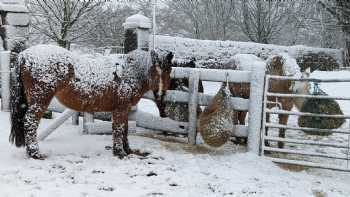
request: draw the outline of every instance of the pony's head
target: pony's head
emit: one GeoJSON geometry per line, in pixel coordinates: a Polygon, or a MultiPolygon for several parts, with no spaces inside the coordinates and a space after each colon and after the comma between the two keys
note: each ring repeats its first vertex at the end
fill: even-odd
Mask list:
{"type": "MultiPolygon", "coordinates": [[[[156,52],[152,50],[151,52],[152,66],[149,73],[150,77],[148,78],[151,79],[150,83],[150,87],[153,92],[155,99],[157,105],[159,109],[165,109],[164,99],[166,92],[169,88],[171,79],[170,76],[171,71],[173,64],[173,58],[174,56],[172,52],[167,53],[165,56],[159,57],[157,53],[156,52]]],[[[161,114],[160,113],[161,117],[165,117],[165,114],[161,114]]]]}

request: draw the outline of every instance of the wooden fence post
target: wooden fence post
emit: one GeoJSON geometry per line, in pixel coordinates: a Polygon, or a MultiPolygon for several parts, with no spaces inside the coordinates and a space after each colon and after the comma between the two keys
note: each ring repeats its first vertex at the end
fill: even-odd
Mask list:
{"type": "Polygon", "coordinates": [[[89,124],[93,123],[94,121],[94,117],[93,113],[86,113],[85,111],[83,118],[83,134],[89,134],[88,125],[89,124]]]}
{"type": "Polygon", "coordinates": [[[199,72],[194,71],[190,73],[189,80],[189,101],[188,105],[189,113],[189,119],[188,136],[188,140],[189,144],[195,145],[196,144],[197,130],[197,117],[198,97],[198,86],[199,82],[200,74],[199,72]]]}
{"type": "Polygon", "coordinates": [[[260,141],[261,141],[260,137],[262,121],[262,114],[264,85],[265,69],[263,68],[254,68],[251,73],[250,92],[250,98],[249,107],[248,114],[249,112],[248,119],[248,151],[254,153],[258,155],[260,154],[260,141]]]}
{"type": "Polygon", "coordinates": [[[10,111],[10,70],[11,72],[10,65],[10,51],[4,51],[0,53],[0,62],[1,70],[0,68],[1,74],[1,110],[4,111],[10,111]]]}

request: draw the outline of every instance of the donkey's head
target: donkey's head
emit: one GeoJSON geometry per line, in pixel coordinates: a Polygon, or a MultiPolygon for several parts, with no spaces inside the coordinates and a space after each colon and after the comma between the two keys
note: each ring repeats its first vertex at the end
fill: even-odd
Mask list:
{"type": "MultiPolygon", "coordinates": [[[[151,81],[150,83],[150,87],[153,92],[155,99],[157,105],[160,110],[160,111],[164,111],[165,107],[164,98],[166,92],[169,88],[171,79],[170,80],[170,75],[173,64],[173,60],[172,62],[174,56],[172,52],[166,53],[168,54],[160,58],[158,55],[155,51],[152,50],[151,52],[152,66],[150,70],[150,77],[151,81]]],[[[165,113],[161,113],[161,117],[165,117],[165,113]]]]}

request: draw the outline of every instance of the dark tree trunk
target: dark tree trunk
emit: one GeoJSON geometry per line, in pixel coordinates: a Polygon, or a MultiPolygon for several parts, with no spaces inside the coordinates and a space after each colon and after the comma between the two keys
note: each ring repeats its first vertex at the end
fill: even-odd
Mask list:
{"type": "Polygon", "coordinates": [[[58,40],[57,42],[59,46],[65,48],[69,50],[70,48],[70,42],[66,40],[58,40]]]}

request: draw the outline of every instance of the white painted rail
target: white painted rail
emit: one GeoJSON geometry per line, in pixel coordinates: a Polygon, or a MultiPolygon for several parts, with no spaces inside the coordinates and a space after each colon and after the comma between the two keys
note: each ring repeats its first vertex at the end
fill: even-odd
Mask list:
{"type": "Polygon", "coordinates": [[[58,118],[55,118],[55,119],[48,127],[38,131],[38,138],[39,140],[43,140],[45,139],[61,125],[68,119],[76,113],[76,111],[68,109],[61,114],[60,114],[58,118]]]}

